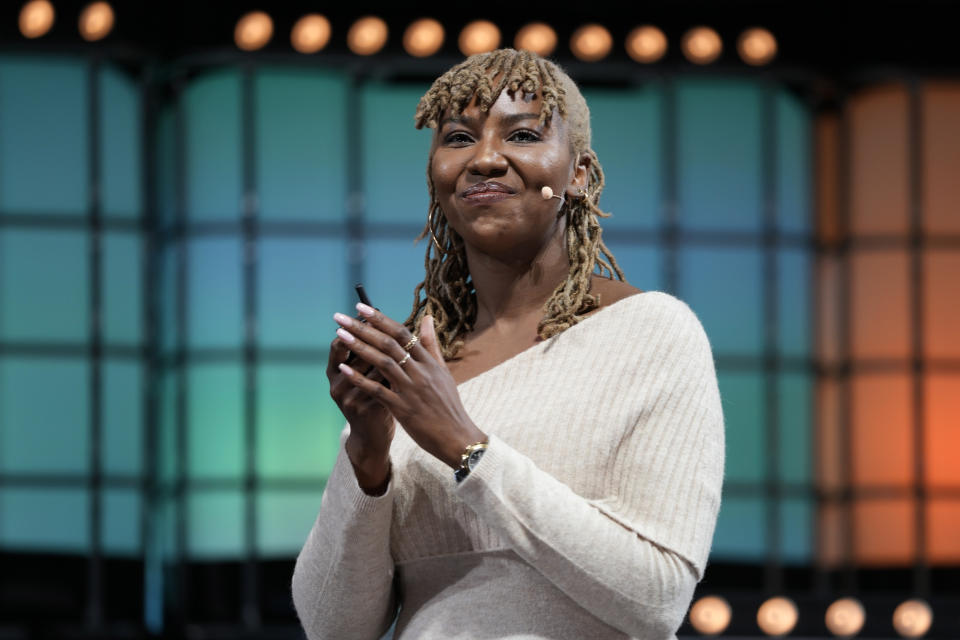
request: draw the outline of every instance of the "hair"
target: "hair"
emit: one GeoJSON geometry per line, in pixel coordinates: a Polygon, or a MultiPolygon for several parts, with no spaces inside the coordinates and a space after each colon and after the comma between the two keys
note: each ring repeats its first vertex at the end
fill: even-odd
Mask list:
{"type": "MultiPolygon", "coordinates": [[[[566,121],[572,152],[591,157],[586,196],[566,198],[559,213],[566,215],[565,237],[570,266],[566,279],[557,286],[543,308],[544,314],[538,325],[538,337],[546,339],[579,322],[583,315],[599,306],[599,296],[590,292],[591,278],[596,271],[624,281],[624,276],[612,254],[602,241],[598,218],[611,215],[599,209],[598,202],[605,180],[601,166],[592,148],[589,109],[577,86],[558,65],[526,50],[502,49],[469,57],[440,76],[419,102],[415,116],[416,128],[438,128],[442,116],[459,116],[475,99],[480,110],[486,112],[505,89],[509,93],[539,94],[541,98],[540,124],[548,126],[555,112],[566,121]]],[[[430,200],[426,225],[417,240],[431,236],[425,255],[426,278],[415,288],[413,309],[405,324],[412,331],[416,331],[424,315],[432,315],[441,350],[446,359],[454,358],[462,346],[464,335],[472,330],[477,314],[476,294],[470,276],[463,240],[448,224],[438,202],[431,174],[432,150],[427,163],[427,183],[430,200]]]]}

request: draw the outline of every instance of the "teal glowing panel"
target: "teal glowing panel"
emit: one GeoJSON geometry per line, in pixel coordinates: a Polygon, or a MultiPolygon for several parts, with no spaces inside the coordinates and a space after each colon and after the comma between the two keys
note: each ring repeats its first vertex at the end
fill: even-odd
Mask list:
{"type": "Polygon", "coordinates": [[[813,422],[812,409],[814,400],[810,375],[805,373],[781,373],[777,379],[777,390],[779,401],[779,458],[777,468],[779,479],[783,482],[801,485],[808,485],[812,483],[812,442],[813,422]]]}
{"type": "Polygon", "coordinates": [[[175,126],[176,122],[174,106],[166,105],[159,110],[156,120],[154,140],[155,156],[155,178],[156,182],[155,201],[161,226],[165,228],[173,224],[177,211],[177,198],[178,190],[177,181],[176,130],[175,126]]]}
{"type": "Polygon", "coordinates": [[[661,129],[662,92],[657,85],[649,85],[641,89],[617,90],[592,89],[584,92],[591,111],[592,144],[606,176],[605,187],[600,200],[601,209],[614,215],[601,221],[604,228],[630,227],[635,228],[654,228],[661,218],[662,178],[661,129]]]}
{"type": "Polygon", "coordinates": [[[0,212],[45,215],[84,215],[89,208],[88,131],[88,66],[84,62],[59,58],[0,57],[0,183],[0,212]]]}
{"type": "Polygon", "coordinates": [[[259,344],[264,347],[326,348],[333,339],[336,326],[332,318],[335,311],[352,312],[345,304],[348,292],[347,263],[345,242],[339,238],[319,239],[261,238],[259,246],[259,267],[257,271],[257,321],[259,344]]]}
{"type": "Polygon", "coordinates": [[[0,360],[0,471],[15,473],[86,473],[89,469],[89,364],[84,360],[72,359],[8,357],[0,360]]]}
{"type": "Polygon", "coordinates": [[[732,482],[749,483],[762,483],[765,477],[766,441],[767,441],[763,416],[763,391],[762,376],[757,373],[744,373],[721,370],[717,373],[726,429],[726,448],[725,479],[732,482]]]}
{"type": "Polygon", "coordinates": [[[138,489],[128,489],[110,488],[102,491],[102,504],[101,521],[103,549],[107,555],[128,557],[137,555],[141,548],[141,513],[142,501],[138,489]]]}
{"type": "Polygon", "coordinates": [[[256,151],[255,161],[260,215],[263,219],[303,220],[338,220],[344,217],[346,202],[346,98],[347,78],[343,73],[319,71],[313,68],[289,69],[275,69],[262,70],[255,77],[256,151]]]}
{"type": "Polygon", "coordinates": [[[812,259],[809,251],[805,249],[794,249],[780,248],[777,255],[778,267],[777,292],[778,317],[777,330],[778,348],[783,355],[802,357],[806,357],[810,354],[812,325],[811,297],[812,259]]]}
{"type": "Polygon", "coordinates": [[[233,237],[221,238],[199,238],[188,241],[188,266],[187,305],[188,345],[193,348],[215,347],[226,348],[240,348],[243,333],[242,310],[242,264],[241,241],[233,237]]]}
{"type": "Polygon", "coordinates": [[[103,302],[103,338],[109,344],[137,345],[142,337],[143,314],[142,282],[143,278],[142,251],[142,241],[139,235],[124,233],[108,232],[103,234],[102,254],[103,302]]]}
{"type": "Polygon", "coordinates": [[[140,94],[137,81],[125,73],[112,67],[105,67],[100,74],[100,103],[99,108],[102,196],[102,213],[107,216],[126,218],[135,218],[140,215],[142,207],[142,182],[141,141],[142,131],[140,94]]]}
{"type": "Polygon", "coordinates": [[[186,208],[190,220],[236,220],[240,217],[242,196],[241,93],[241,77],[238,71],[215,71],[199,77],[190,83],[181,99],[186,129],[186,208]]]}
{"type": "Polygon", "coordinates": [[[678,222],[685,229],[712,230],[759,230],[762,217],[761,152],[761,91],[757,83],[744,81],[695,79],[678,81],[676,89],[678,199],[679,203],[678,222]]]}
{"type": "Polygon", "coordinates": [[[366,220],[370,223],[387,222],[410,222],[421,226],[426,220],[428,201],[425,173],[433,129],[415,130],[413,116],[420,98],[428,89],[429,85],[392,85],[370,82],[361,92],[362,154],[362,181],[365,199],[366,220]]]}
{"type": "Polygon", "coordinates": [[[387,315],[398,322],[403,322],[412,311],[414,289],[425,278],[424,261],[427,239],[415,244],[412,238],[368,239],[365,248],[364,283],[366,291],[374,305],[387,315]]]}
{"type": "Polygon", "coordinates": [[[777,157],[776,190],[777,224],[781,231],[810,232],[812,225],[812,199],[813,190],[811,148],[813,135],[809,110],[798,97],[785,91],[780,91],[776,98],[777,137],[776,141],[777,157]]]}
{"type": "Polygon", "coordinates": [[[171,487],[181,468],[185,466],[185,462],[178,454],[178,402],[179,396],[178,389],[179,379],[182,373],[166,370],[160,375],[159,390],[159,417],[158,421],[159,431],[159,449],[153,454],[157,456],[157,464],[159,483],[163,486],[171,487]]]}
{"type": "Polygon", "coordinates": [[[679,297],[688,303],[703,323],[715,354],[735,353],[739,355],[760,354],[763,344],[761,290],[762,259],[760,251],[752,248],[693,248],[680,250],[679,279],[679,297]]]}
{"type": "Polygon", "coordinates": [[[178,275],[179,265],[178,266],[179,255],[184,249],[182,244],[164,246],[159,250],[158,299],[158,333],[160,349],[164,354],[168,354],[176,348],[180,339],[180,328],[178,324],[178,318],[180,306],[178,275]]]}
{"type": "Polygon", "coordinates": [[[89,295],[88,236],[86,232],[66,231],[2,230],[0,234],[0,340],[28,340],[50,342],[82,342],[87,339],[89,330],[89,295]]]}
{"type": "Polygon", "coordinates": [[[104,472],[109,475],[118,474],[136,475],[142,472],[143,446],[143,366],[139,361],[109,360],[104,360],[102,372],[102,409],[103,413],[102,434],[102,462],[104,472]]]}
{"type": "Polygon", "coordinates": [[[3,548],[27,551],[85,553],[89,548],[89,531],[90,503],[88,490],[80,488],[9,488],[0,488],[0,544],[3,548]]]}
{"type": "Polygon", "coordinates": [[[295,557],[305,542],[319,511],[322,492],[319,487],[313,491],[284,492],[272,490],[261,490],[257,495],[257,551],[260,556],[285,559],[295,557]]]}
{"type": "Polygon", "coordinates": [[[243,554],[244,548],[243,540],[244,536],[243,512],[244,498],[240,491],[225,490],[221,491],[196,491],[189,494],[187,501],[188,530],[187,535],[187,553],[192,558],[207,560],[229,558],[235,558],[243,554]]]}
{"type": "Polygon", "coordinates": [[[329,386],[325,375],[326,361],[311,365],[261,365],[258,371],[257,436],[256,461],[258,473],[265,478],[312,478],[323,480],[331,471],[339,446],[339,436],[346,421],[329,395],[329,386]]]}
{"type": "Polygon", "coordinates": [[[812,500],[804,499],[788,499],[783,500],[779,503],[780,529],[780,556],[786,563],[795,564],[808,564],[813,556],[813,537],[815,529],[814,516],[814,509],[812,500]]]}
{"type": "Polygon", "coordinates": [[[737,497],[726,494],[723,498],[714,535],[710,561],[760,561],[765,557],[767,550],[764,503],[761,499],[737,497]]]}
{"type": "Polygon", "coordinates": [[[242,396],[243,384],[241,366],[232,364],[194,364],[189,367],[187,377],[187,471],[191,478],[203,478],[236,479],[242,475],[245,446],[242,396]]]}
{"type": "Polygon", "coordinates": [[[662,290],[664,283],[662,275],[663,253],[658,244],[651,244],[613,240],[616,236],[616,230],[611,233],[604,233],[604,242],[613,254],[628,283],[644,291],[662,290]]]}

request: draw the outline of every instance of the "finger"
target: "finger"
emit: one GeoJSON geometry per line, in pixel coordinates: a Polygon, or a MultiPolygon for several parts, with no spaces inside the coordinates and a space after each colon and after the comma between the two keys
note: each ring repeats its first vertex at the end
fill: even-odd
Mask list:
{"type": "Polygon", "coordinates": [[[376,346],[365,341],[361,337],[371,341],[375,340],[367,328],[361,329],[355,328],[350,332],[342,327],[338,331],[338,335],[348,344],[361,361],[375,367],[384,377],[391,388],[399,388],[409,383],[410,379],[404,369],[410,360],[407,353],[388,337],[382,336],[388,344],[384,345],[398,355],[391,355],[382,351],[376,346]],[[359,337],[352,332],[354,331],[361,333],[359,337]]]}
{"type": "Polygon", "coordinates": [[[349,353],[349,349],[339,337],[336,337],[331,344],[328,359],[327,373],[328,379],[340,373],[336,366],[340,363],[346,361],[349,353]]]}
{"type": "Polygon", "coordinates": [[[429,315],[425,315],[421,321],[420,329],[421,343],[431,356],[441,363],[445,362],[435,330],[433,318],[429,315]]]}
{"type": "Polygon", "coordinates": [[[429,353],[419,345],[419,339],[413,340],[414,336],[405,325],[401,324],[386,316],[381,312],[359,302],[356,307],[361,316],[367,320],[367,326],[375,328],[396,342],[401,348],[410,353],[413,359],[423,362],[429,353]]]}
{"type": "Polygon", "coordinates": [[[398,395],[394,392],[381,384],[361,375],[346,364],[340,364],[339,369],[347,379],[358,388],[382,404],[382,405],[391,410],[396,406],[399,399],[398,395]]]}

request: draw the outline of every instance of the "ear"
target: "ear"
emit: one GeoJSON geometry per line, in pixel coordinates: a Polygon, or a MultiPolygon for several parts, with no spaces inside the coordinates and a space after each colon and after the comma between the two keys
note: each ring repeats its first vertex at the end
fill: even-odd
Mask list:
{"type": "Polygon", "coordinates": [[[586,190],[589,183],[589,177],[592,164],[592,154],[588,151],[578,153],[575,162],[571,181],[566,190],[568,197],[576,197],[581,189],[586,190]]]}

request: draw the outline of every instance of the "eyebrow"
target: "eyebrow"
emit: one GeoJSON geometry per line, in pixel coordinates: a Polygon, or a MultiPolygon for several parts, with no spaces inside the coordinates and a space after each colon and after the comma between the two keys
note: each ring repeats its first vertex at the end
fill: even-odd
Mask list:
{"type": "MultiPolygon", "coordinates": [[[[502,120],[505,125],[510,126],[522,121],[534,119],[539,121],[540,116],[539,113],[518,113],[504,116],[502,120]]],[[[477,119],[469,116],[462,115],[457,117],[449,117],[444,119],[441,123],[441,128],[449,124],[462,124],[471,127],[477,125],[477,119]]]]}

